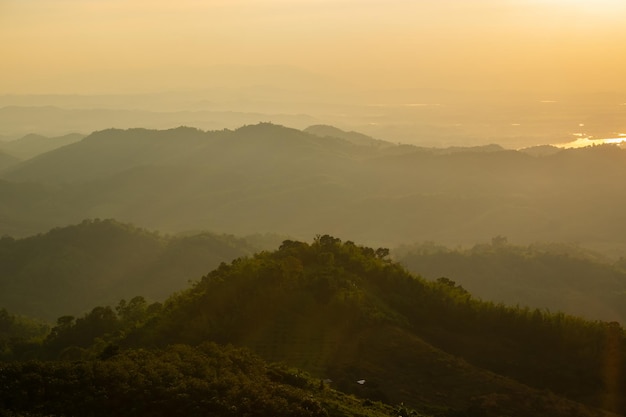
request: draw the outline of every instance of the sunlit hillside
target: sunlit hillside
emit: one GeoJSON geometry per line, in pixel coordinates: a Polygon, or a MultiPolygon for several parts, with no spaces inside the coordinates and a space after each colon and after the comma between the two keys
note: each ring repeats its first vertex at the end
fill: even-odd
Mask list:
{"type": "MultiPolygon", "coordinates": [[[[43,341],[8,342],[4,354],[14,358],[34,357],[77,361],[126,360],[136,349],[165,347],[174,344],[198,345],[208,341],[247,347],[263,358],[305,371],[318,381],[371,402],[380,401],[387,404],[405,404],[427,415],[512,415],[592,416],[600,413],[594,406],[623,414],[619,388],[624,382],[624,366],[618,364],[613,378],[605,375],[603,365],[607,349],[621,355],[625,348],[624,329],[615,324],[585,321],[571,316],[481,302],[446,278],[431,283],[413,275],[389,260],[387,248],[369,248],[323,234],[310,243],[286,240],[279,249],[221,264],[188,289],[174,295],[162,304],[136,299],[121,303],[115,308],[100,306],[80,317],[62,316],[43,341]]],[[[0,375],[9,375],[11,367],[0,368],[0,375]]],[[[255,382],[262,376],[251,376],[255,382]]]]}

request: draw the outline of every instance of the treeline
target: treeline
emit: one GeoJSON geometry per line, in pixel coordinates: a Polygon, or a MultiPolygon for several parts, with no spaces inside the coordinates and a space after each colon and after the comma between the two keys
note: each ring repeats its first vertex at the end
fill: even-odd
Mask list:
{"type": "Polygon", "coordinates": [[[469,248],[450,248],[430,242],[399,247],[393,251],[394,258],[414,273],[431,280],[443,277],[453,280],[476,296],[488,301],[510,305],[521,305],[542,310],[559,311],[593,320],[616,321],[626,324],[626,262],[622,259],[614,261],[574,244],[538,243],[525,246],[510,244],[504,236],[497,236],[489,243],[475,245],[469,248]]]}
{"type": "MultiPolygon", "coordinates": [[[[400,265],[391,261],[386,248],[373,249],[325,235],[311,242],[285,241],[275,252],[263,252],[220,265],[187,290],[173,295],[163,303],[149,303],[141,297],[118,303],[117,308],[97,307],[83,317],[60,317],[45,340],[15,347],[13,358],[34,358],[87,360],[130,349],[151,348],[163,349],[172,344],[198,345],[208,341],[250,347],[268,361],[281,361],[308,371],[320,378],[330,377],[337,388],[375,400],[393,403],[403,399],[403,392],[416,396],[422,395],[432,403],[442,388],[429,388],[435,381],[452,390],[461,385],[466,399],[450,397],[438,403],[469,411],[470,396],[484,398],[485,392],[469,395],[478,383],[497,384],[492,376],[470,379],[478,371],[458,363],[436,350],[433,346],[477,366],[522,382],[531,387],[556,393],[587,405],[625,413],[622,393],[626,384],[626,348],[625,330],[616,323],[587,321],[564,314],[479,301],[449,278],[430,281],[411,275],[400,265]],[[355,381],[368,374],[368,384],[358,385],[355,381]],[[446,373],[447,382],[437,379],[441,373],[446,373]]],[[[510,415],[527,415],[531,412],[547,415],[569,415],[532,403],[516,410],[497,409],[510,415]]],[[[507,384],[507,398],[543,395],[507,384]]]]}
{"type": "MultiPolygon", "coordinates": [[[[204,337],[240,342],[257,326],[265,324],[263,315],[278,319],[285,314],[297,315],[315,312],[329,321],[350,318],[349,329],[380,324],[408,327],[414,333],[443,349],[480,366],[542,389],[546,389],[595,406],[605,405],[610,397],[616,402],[626,386],[626,362],[607,363],[612,356],[626,357],[626,341],[623,329],[617,323],[593,322],[562,314],[533,309],[513,307],[476,300],[466,290],[447,279],[429,282],[411,275],[400,266],[388,261],[388,250],[363,247],[328,236],[320,236],[311,244],[287,241],[275,253],[264,253],[220,267],[208,275],[190,291],[173,300],[167,315],[154,322],[152,329],[159,329],[155,334],[171,334],[190,343],[204,337]],[[620,367],[610,379],[606,376],[607,365],[620,367]]],[[[317,323],[313,321],[307,330],[315,329],[317,323]]],[[[149,326],[141,330],[146,336],[149,326]]]]}
{"type": "Polygon", "coordinates": [[[44,322],[21,316],[9,313],[5,308],[0,308],[0,340],[5,339],[20,338],[25,339],[42,336],[48,333],[50,327],[44,322]]]}

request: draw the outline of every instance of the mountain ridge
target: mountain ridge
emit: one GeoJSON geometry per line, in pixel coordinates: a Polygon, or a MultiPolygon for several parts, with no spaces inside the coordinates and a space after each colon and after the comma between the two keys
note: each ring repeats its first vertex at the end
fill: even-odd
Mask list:
{"type": "Polygon", "coordinates": [[[86,136],[79,133],[70,133],[62,136],[54,137],[50,137],[32,133],[6,143],[0,143],[0,150],[4,150],[22,160],[30,159],[35,156],[78,141],[86,136]]]}
{"type": "Polygon", "coordinates": [[[626,352],[626,340],[623,328],[607,323],[587,322],[571,317],[480,302],[450,280],[443,279],[430,283],[412,275],[388,259],[388,249],[364,247],[326,235],[319,236],[311,243],[287,240],[277,251],[260,253],[220,265],[187,290],[175,294],[161,306],[149,306],[140,300],[118,305],[119,319],[111,309],[96,308],[82,318],[59,321],[43,346],[52,355],[60,354],[73,344],[83,350],[102,349],[92,344],[103,336],[122,349],[164,346],[175,343],[195,345],[208,341],[247,347],[269,361],[281,360],[290,366],[305,370],[320,379],[330,378],[334,387],[361,397],[393,404],[403,401],[410,406],[431,409],[445,405],[453,410],[520,417],[529,415],[576,416],[603,415],[596,407],[611,407],[617,414],[624,411],[617,396],[625,374],[612,381],[603,372],[602,361],[604,349],[614,343],[619,352],[626,352]],[[128,319],[130,327],[118,327],[128,319]]]}
{"type": "Polygon", "coordinates": [[[55,228],[46,233],[18,240],[8,237],[0,238],[0,306],[12,312],[52,321],[63,315],[77,315],[98,304],[112,305],[122,299],[141,295],[152,301],[161,301],[174,292],[186,287],[189,280],[198,279],[208,269],[257,250],[242,239],[226,235],[219,235],[205,232],[184,236],[166,236],[112,220],[85,220],[79,224],[55,228]]]}
{"type": "Polygon", "coordinates": [[[6,216],[14,226],[30,219],[32,230],[44,220],[51,226],[78,222],[85,218],[110,218],[168,232],[193,229],[205,229],[240,235],[270,232],[304,238],[322,229],[336,235],[347,235],[365,243],[389,246],[418,240],[431,240],[453,245],[472,244],[501,234],[521,244],[536,241],[578,241],[586,246],[617,254],[626,250],[625,235],[619,226],[626,200],[618,185],[626,178],[626,151],[608,145],[591,149],[562,150],[553,155],[535,156],[519,151],[479,148],[441,150],[395,145],[380,147],[357,145],[341,138],[321,137],[294,129],[266,123],[229,130],[203,132],[189,127],[156,132],[148,129],[103,131],[67,147],[44,154],[16,166],[2,176],[15,188],[26,187],[24,181],[46,183],[35,205],[19,198],[7,203],[6,216]],[[25,207],[19,214],[11,205],[25,207]]]}

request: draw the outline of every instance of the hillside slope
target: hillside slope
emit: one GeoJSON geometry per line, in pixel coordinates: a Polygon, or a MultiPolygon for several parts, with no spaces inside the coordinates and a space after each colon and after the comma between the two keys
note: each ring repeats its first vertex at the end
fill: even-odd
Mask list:
{"type": "Polygon", "coordinates": [[[0,147],[0,171],[10,168],[12,166],[16,165],[20,160],[16,157],[4,151],[0,147]]]}
{"type": "Polygon", "coordinates": [[[198,347],[176,345],[160,351],[132,350],[121,352],[111,348],[106,355],[87,361],[0,363],[0,380],[3,388],[0,392],[0,405],[3,415],[51,416],[86,415],[97,417],[145,417],[234,416],[348,417],[357,415],[365,417],[384,417],[395,411],[392,407],[373,403],[364,404],[352,397],[319,386],[319,382],[284,367],[266,364],[246,350],[205,343],[198,347]]]}
{"type": "Polygon", "coordinates": [[[487,415],[527,416],[532,415],[569,416],[602,415],[588,407],[600,407],[620,413],[625,411],[620,392],[625,385],[626,364],[607,360],[626,353],[624,330],[612,324],[587,322],[572,317],[479,302],[449,280],[428,282],[410,275],[398,265],[387,260],[388,250],[363,247],[325,235],[318,236],[312,244],[286,240],[278,251],[262,253],[221,265],[188,290],[172,297],[159,308],[150,308],[140,303],[132,311],[122,305],[119,318],[110,310],[99,308],[75,322],[60,321],[44,344],[47,354],[61,355],[72,345],[85,349],[98,348],[93,343],[103,336],[124,348],[165,346],[173,343],[198,344],[208,340],[245,346],[271,361],[281,361],[309,372],[321,379],[330,378],[334,387],[367,398],[393,404],[401,401],[424,410],[445,407],[459,411],[480,410],[487,415]],[[134,318],[130,327],[124,327],[130,316],[134,318]],[[606,366],[614,367],[614,372],[606,374],[606,366]]]}
{"type": "Polygon", "coordinates": [[[75,223],[85,218],[110,218],[168,232],[200,229],[240,235],[271,232],[307,239],[321,229],[332,234],[350,236],[364,243],[389,246],[418,239],[469,245],[501,234],[516,242],[553,241],[577,241],[589,247],[621,254],[626,247],[624,214],[626,210],[626,196],[620,187],[626,179],[626,151],[612,145],[566,150],[543,157],[496,147],[442,150],[393,145],[376,147],[329,136],[323,137],[266,123],[232,130],[204,132],[184,127],[160,132],[141,129],[100,131],[81,141],[25,161],[6,172],[3,178],[15,187],[28,187],[25,181],[47,184],[32,204],[23,203],[18,192],[13,201],[4,202],[6,225],[24,224],[32,230],[45,222],[51,227],[60,224],[75,223]],[[16,211],[15,207],[27,208],[25,213],[16,211]]]}
{"type": "Polygon", "coordinates": [[[467,249],[452,249],[430,243],[406,245],[393,251],[394,257],[411,271],[431,280],[443,277],[453,280],[476,296],[488,301],[499,302],[510,305],[519,305],[576,315],[592,320],[617,321],[626,324],[626,273],[624,261],[615,263],[601,257],[597,254],[574,245],[537,243],[527,246],[509,245],[504,237],[494,238],[491,244],[476,245],[467,249]]]}
{"type": "Polygon", "coordinates": [[[180,237],[165,236],[111,220],[86,220],[77,225],[56,228],[44,234],[16,240],[10,237],[0,238],[0,306],[12,312],[53,321],[63,315],[79,315],[96,305],[117,304],[120,299],[140,295],[152,300],[163,300],[172,293],[186,287],[189,280],[199,279],[202,275],[220,263],[251,253],[254,249],[243,240],[230,236],[201,233],[180,237]]]}
{"type": "Polygon", "coordinates": [[[77,142],[82,139],[85,135],[74,133],[56,137],[50,137],[34,134],[30,134],[9,142],[4,143],[0,143],[0,149],[22,160],[25,160],[60,147],[77,142]]]}

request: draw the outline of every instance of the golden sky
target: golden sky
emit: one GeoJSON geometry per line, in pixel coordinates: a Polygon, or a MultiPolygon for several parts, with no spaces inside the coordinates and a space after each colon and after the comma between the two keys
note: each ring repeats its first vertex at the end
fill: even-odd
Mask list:
{"type": "MultiPolygon", "coordinates": [[[[303,70],[338,83],[366,89],[419,88],[444,88],[470,90],[626,91],[626,0],[224,0],[0,0],[0,93],[120,93],[183,89],[210,85],[211,68],[239,66],[286,66],[303,70]]],[[[281,79],[266,79],[266,83],[280,85],[281,79]]]]}

